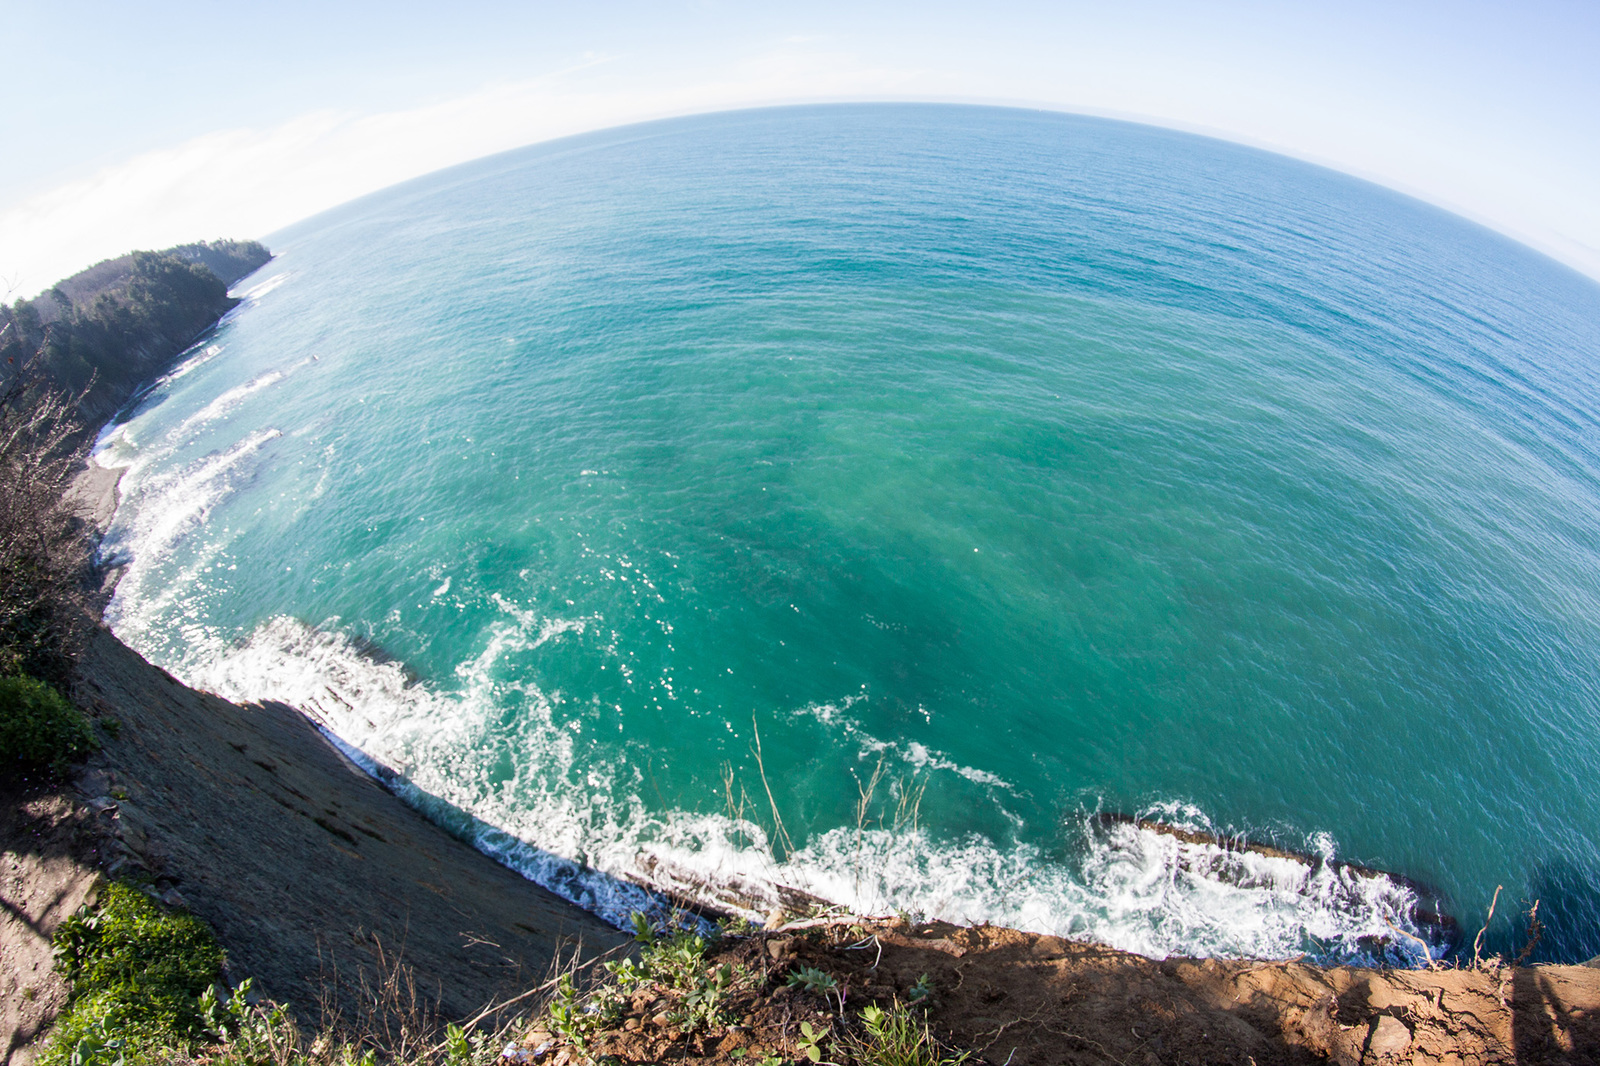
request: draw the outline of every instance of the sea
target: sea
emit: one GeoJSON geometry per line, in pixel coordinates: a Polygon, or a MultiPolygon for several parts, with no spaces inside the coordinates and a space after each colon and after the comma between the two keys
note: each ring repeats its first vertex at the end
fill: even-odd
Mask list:
{"type": "Polygon", "coordinates": [[[802,906],[1004,925],[1100,942],[1142,954],[1399,962],[1468,951],[1494,901],[1480,951],[1519,950],[1539,900],[1537,958],[1580,961],[1600,948],[1600,285],[1526,247],[1423,202],[1306,162],[1172,130],[1060,113],[967,106],[868,104],[754,110],[667,120],[548,142],[438,172],[331,210],[268,237],[275,259],[235,288],[243,303],[101,433],[94,460],[127,470],[102,558],[124,569],[105,619],[121,639],[186,682],[234,699],[287,701],[426,815],[550,889],[613,921],[704,902],[755,921],[802,906]]]}

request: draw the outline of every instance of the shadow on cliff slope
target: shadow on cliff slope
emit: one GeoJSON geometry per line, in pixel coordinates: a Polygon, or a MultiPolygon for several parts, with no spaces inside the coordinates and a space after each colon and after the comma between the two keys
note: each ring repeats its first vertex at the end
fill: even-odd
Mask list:
{"type": "Polygon", "coordinates": [[[386,953],[402,953],[424,995],[445,1016],[462,1017],[529,986],[563,953],[605,951],[625,941],[617,931],[468,847],[405,806],[339,754],[303,716],[281,704],[239,706],[186,688],[102,631],[97,630],[80,657],[79,690],[99,714],[120,718],[121,728],[91,762],[83,784],[116,839],[106,853],[108,873],[144,879],[168,902],[181,903],[208,922],[227,949],[234,979],[248,976],[311,1021],[331,990],[359,1000],[361,987],[383,980],[386,953]]]}

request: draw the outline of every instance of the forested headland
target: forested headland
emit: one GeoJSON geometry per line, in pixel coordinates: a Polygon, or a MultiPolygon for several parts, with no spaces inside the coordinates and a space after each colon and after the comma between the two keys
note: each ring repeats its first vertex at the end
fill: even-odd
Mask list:
{"type": "Polygon", "coordinates": [[[140,251],[102,262],[58,283],[35,298],[0,306],[0,365],[6,382],[25,372],[73,397],[83,433],[108,421],[125,401],[238,301],[227,296],[229,286],[266,263],[272,255],[260,242],[220,240],[178,246],[162,251],[140,251]]]}
{"type": "MultiPolygon", "coordinates": [[[[89,539],[84,534],[78,507],[67,494],[95,432],[238,301],[228,295],[228,286],[266,263],[272,255],[261,243],[226,240],[185,245],[158,252],[136,252],[103,262],[60,282],[39,297],[0,306],[0,676],[23,674],[65,687],[74,653],[92,623],[89,539]]],[[[5,740],[5,762],[48,763],[78,752],[80,732],[57,702],[35,692],[42,703],[24,716],[18,709],[28,702],[13,692],[0,719],[0,739],[5,740]]]]}

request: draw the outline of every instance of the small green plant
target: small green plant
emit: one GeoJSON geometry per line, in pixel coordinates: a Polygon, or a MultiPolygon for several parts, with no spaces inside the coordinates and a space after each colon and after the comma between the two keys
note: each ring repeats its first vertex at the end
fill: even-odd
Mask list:
{"type": "Polygon", "coordinates": [[[852,1034],[845,1042],[852,1056],[861,1066],[958,1066],[969,1057],[968,1052],[948,1056],[934,1037],[926,1021],[914,1015],[903,1005],[896,1001],[888,1010],[872,1004],[863,1009],[860,1017],[865,1036],[852,1034]]]}
{"type": "MultiPolygon", "coordinates": [[[[785,1066],[785,1061],[775,1054],[767,1053],[758,1059],[752,1060],[756,1066],[785,1066]]],[[[734,1060],[741,1061],[749,1058],[750,1052],[748,1048],[738,1048],[729,1052],[729,1057],[734,1060]]]]}
{"type": "Polygon", "coordinates": [[[218,1048],[211,1060],[219,1066],[266,1066],[281,1059],[280,1051],[298,1042],[299,1032],[282,1007],[274,1004],[253,1005],[249,1002],[253,981],[246,978],[225,1000],[218,997],[215,986],[206,989],[199,998],[198,1007],[207,1036],[217,1042],[218,1048]]]}
{"type": "Polygon", "coordinates": [[[830,1031],[815,1027],[808,1021],[801,1021],[801,1038],[796,1045],[798,1049],[811,1063],[821,1063],[823,1059],[823,1053],[822,1042],[830,1035],[830,1031]]]}
{"type": "Polygon", "coordinates": [[[703,976],[706,952],[709,945],[706,939],[698,934],[683,929],[664,936],[658,935],[646,942],[641,954],[641,966],[652,980],[665,988],[678,991],[689,991],[696,987],[703,976]]]}
{"type": "Polygon", "coordinates": [[[756,930],[754,925],[746,918],[742,916],[720,918],[716,924],[717,938],[734,937],[746,937],[754,934],[756,930]]]}
{"type": "Polygon", "coordinates": [[[787,987],[801,989],[824,996],[838,990],[838,980],[825,971],[815,967],[802,967],[790,973],[787,979],[787,987]]]}
{"type": "Polygon", "coordinates": [[[50,685],[27,676],[0,677],[0,752],[6,753],[0,760],[0,776],[43,771],[59,776],[70,763],[86,756],[98,746],[88,722],[83,714],[50,685]]]}
{"type": "Polygon", "coordinates": [[[580,1004],[576,984],[571,973],[565,973],[558,981],[554,995],[547,1009],[551,1030],[581,1053],[587,1052],[589,1034],[592,1027],[590,1017],[580,1004]]]}
{"type": "Polygon", "coordinates": [[[467,1033],[459,1026],[452,1023],[447,1025],[444,1051],[445,1057],[444,1066],[469,1066],[482,1058],[486,1040],[482,1032],[467,1033]]]}
{"type": "Polygon", "coordinates": [[[815,967],[803,967],[790,974],[787,983],[790,988],[803,988],[808,991],[821,995],[825,1001],[830,994],[834,996],[837,1002],[839,1015],[843,1016],[846,990],[835,977],[815,967]]]}
{"type": "Polygon", "coordinates": [[[634,930],[634,942],[647,945],[653,943],[656,938],[656,932],[646,915],[641,912],[633,912],[630,919],[634,930]]]}
{"type": "Polygon", "coordinates": [[[927,973],[922,973],[917,981],[908,992],[908,1002],[913,1005],[927,1005],[931,1002],[934,992],[932,981],[927,973]]]}
{"type": "Polygon", "coordinates": [[[724,1000],[736,984],[737,976],[733,966],[725,964],[716,968],[708,975],[704,975],[684,995],[677,1010],[673,1014],[674,1023],[688,1032],[727,1021],[723,1007],[724,1000]]]}
{"type": "Polygon", "coordinates": [[[601,965],[621,992],[627,993],[635,990],[650,980],[649,974],[644,966],[630,958],[614,961],[607,961],[601,965]]]}
{"type": "Polygon", "coordinates": [[[103,1020],[90,1031],[83,1034],[72,1048],[69,1060],[70,1066],[126,1066],[125,1047],[126,1041],[120,1038],[109,1036],[103,1020]]]}

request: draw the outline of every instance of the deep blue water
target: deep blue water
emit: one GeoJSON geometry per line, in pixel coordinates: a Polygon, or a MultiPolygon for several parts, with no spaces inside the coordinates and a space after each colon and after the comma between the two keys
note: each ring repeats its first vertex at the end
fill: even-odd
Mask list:
{"type": "MultiPolygon", "coordinates": [[[[1352,954],[1405,906],[1404,890],[1255,858],[1219,880],[1171,837],[1096,827],[1096,811],[1126,811],[1378,866],[1433,886],[1472,932],[1498,883],[1514,901],[1541,898],[1550,958],[1600,953],[1600,423],[1595,418],[1600,286],[1460,218],[1328,170],[1214,140],[1100,119],[987,108],[867,105],[745,112],[653,123],[536,146],[415,180],[309,220],[269,239],[279,258],[244,284],[250,299],[105,441],[101,461],[132,464],[108,551],[132,563],[107,617],[125,640],[187,680],[236,696],[287,698],[408,779],[440,817],[478,817],[479,843],[601,912],[622,914],[635,898],[595,871],[681,886],[705,875],[785,882],[852,904],[1088,936],[1152,954],[1352,954]]],[[[1518,938],[1503,896],[1497,944],[1518,938]]]]}

